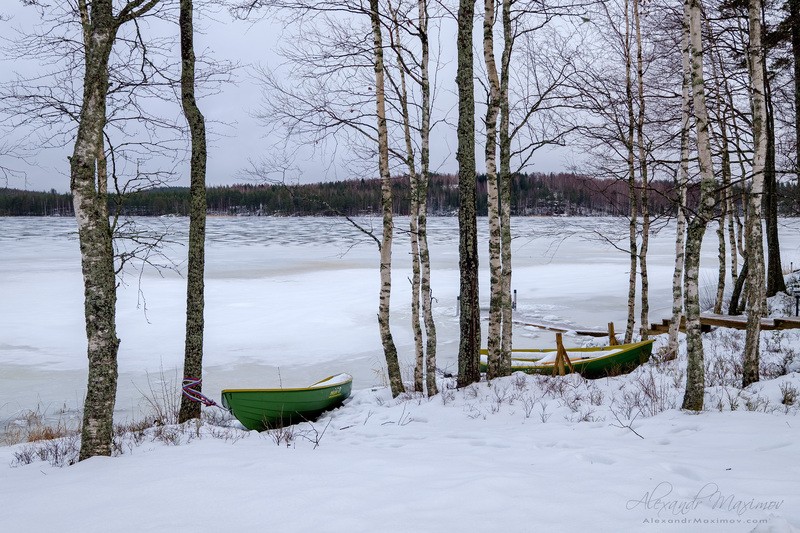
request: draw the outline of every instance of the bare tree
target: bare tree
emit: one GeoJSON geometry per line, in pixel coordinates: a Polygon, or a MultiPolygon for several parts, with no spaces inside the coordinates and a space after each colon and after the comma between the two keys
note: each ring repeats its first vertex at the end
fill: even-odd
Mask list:
{"type": "Polygon", "coordinates": [[[751,87],[752,122],[754,142],[754,149],[748,211],[748,221],[746,225],[747,259],[747,279],[749,306],[743,367],[743,387],[759,380],[759,349],[761,327],[760,322],[765,313],[765,298],[762,217],[762,201],[764,189],[764,174],[767,151],[766,96],[762,42],[762,7],[761,0],[749,0],[749,32],[748,63],[751,87]]]}
{"type": "Polygon", "coordinates": [[[117,381],[117,353],[119,344],[115,322],[116,290],[112,234],[107,211],[107,187],[102,172],[98,173],[100,154],[103,154],[103,132],[106,121],[106,100],[109,88],[108,63],[117,32],[122,25],[131,22],[156,6],[158,0],[134,0],[127,3],[115,14],[112,0],[78,0],[85,51],[84,63],[83,96],[73,154],[70,160],[70,185],[78,227],[85,292],[85,313],[88,344],[89,374],[82,429],[80,459],[111,454],[112,425],[117,381]]]}
{"type": "Polygon", "coordinates": [[[269,98],[263,117],[272,127],[282,128],[282,134],[313,146],[330,141],[335,144],[341,141],[357,154],[364,156],[363,163],[372,169],[376,159],[381,182],[382,234],[379,242],[380,260],[380,287],[378,311],[378,324],[392,392],[395,397],[404,391],[397,350],[391,333],[390,320],[392,244],[394,229],[390,153],[405,159],[401,152],[389,146],[389,118],[387,110],[386,66],[384,58],[384,31],[391,30],[391,16],[382,7],[378,0],[372,0],[367,4],[358,1],[336,2],[325,0],[259,0],[242,4],[239,14],[245,17],[257,8],[284,15],[288,22],[303,26],[302,38],[286,46],[282,52],[294,69],[289,85],[273,71],[262,70],[260,74],[269,98]]]}
{"type": "Polygon", "coordinates": [[[401,1],[397,6],[388,5],[391,16],[392,31],[388,33],[397,59],[398,84],[391,70],[387,68],[387,76],[398,100],[405,148],[405,163],[408,170],[410,183],[410,235],[412,262],[412,327],[415,349],[414,387],[418,392],[426,389],[429,396],[437,394],[436,375],[436,328],[432,311],[432,295],[430,281],[430,256],[427,238],[427,192],[430,179],[430,146],[432,97],[430,83],[429,6],[427,0],[419,0],[416,4],[410,3],[405,7],[401,1]],[[406,79],[420,90],[420,100],[417,105],[420,117],[418,126],[412,125],[410,93],[406,79]],[[403,37],[406,32],[417,39],[419,47],[418,53],[405,44],[403,37]],[[418,171],[412,130],[418,132],[420,160],[418,171]],[[424,321],[425,335],[421,328],[424,321]]]}
{"type": "MultiPolygon", "coordinates": [[[[189,247],[187,282],[187,308],[184,365],[184,379],[189,379],[195,391],[201,392],[202,386],[204,319],[204,281],[206,214],[207,208],[205,183],[207,151],[205,119],[197,104],[195,93],[195,66],[196,60],[194,46],[193,0],[180,0],[179,24],[181,40],[181,97],[184,113],[189,127],[191,138],[190,183],[190,210],[189,247]]],[[[181,402],[178,420],[181,423],[194,418],[200,418],[201,405],[185,394],[181,398],[181,402]]]]}
{"type": "Polygon", "coordinates": [[[682,85],[681,113],[680,154],[680,163],[676,178],[676,186],[678,193],[678,203],[676,227],[675,256],[675,263],[672,287],[673,291],[672,318],[670,323],[666,359],[676,359],[678,354],[678,334],[684,317],[683,292],[683,281],[685,250],[687,189],[689,180],[689,153],[690,117],[692,98],[691,87],[690,55],[688,10],[684,9],[681,27],[682,32],[681,43],[682,85]]]}
{"type": "Polygon", "coordinates": [[[713,218],[715,204],[714,191],[716,187],[716,180],[713,172],[703,68],[703,53],[701,29],[702,8],[700,0],[686,0],[684,7],[688,12],[690,67],[697,145],[698,161],[701,180],[699,206],[689,222],[685,252],[684,295],[686,319],[687,354],[687,382],[682,407],[685,409],[698,411],[703,409],[705,375],[703,345],[700,327],[700,308],[698,283],[701,245],[707,224],[713,218]]]}

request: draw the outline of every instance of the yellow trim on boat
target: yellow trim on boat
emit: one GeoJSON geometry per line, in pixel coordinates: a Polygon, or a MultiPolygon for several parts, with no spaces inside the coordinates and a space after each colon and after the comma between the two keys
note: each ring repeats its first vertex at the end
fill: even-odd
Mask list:
{"type": "Polygon", "coordinates": [[[345,381],[335,383],[325,387],[316,386],[327,381],[341,374],[335,374],[327,377],[307,387],[295,388],[273,388],[251,389],[222,389],[221,394],[227,393],[254,392],[285,392],[302,391],[323,390],[352,383],[353,378],[351,376],[345,381]]]}

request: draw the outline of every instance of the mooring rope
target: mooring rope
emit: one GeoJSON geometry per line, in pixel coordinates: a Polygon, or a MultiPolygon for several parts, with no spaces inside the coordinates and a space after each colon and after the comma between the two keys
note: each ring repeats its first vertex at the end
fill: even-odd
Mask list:
{"type": "Polygon", "coordinates": [[[200,378],[184,377],[182,385],[182,394],[192,401],[200,403],[208,407],[214,406],[223,409],[224,408],[211,399],[204,395],[198,390],[194,389],[193,387],[201,385],[202,381],[200,378]]]}

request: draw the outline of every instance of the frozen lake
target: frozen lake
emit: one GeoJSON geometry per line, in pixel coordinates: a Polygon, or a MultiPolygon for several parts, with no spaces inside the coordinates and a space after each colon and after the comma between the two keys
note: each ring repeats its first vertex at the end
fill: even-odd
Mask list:
{"type": "MultiPolygon", "coordinates": [[[[379,281],[377,248],[372,240],[340,218],[212,218],[208,221],[204,392],[217,399],[222,388],[285,386],[302,386],[339,371],[352,373],[357,390],[381,383],[383,359],[376,321],[379,281]]],[[[38,408],[52,415],[75,413],[85,394],[86,366],[82,279],[75,223],[71,218],[0,218],[0,430],[22,411],[38,408]]],[[[629,258],[604,240],[619,237],[625,247],[627,226],[621,218],[518,218],[513,220],[513,285],[518,297],[517,318],[558,322],[574,326],[602,329],[612,320],[624,332],[629,258]]],[[[139,418],[142,392],[162,377],[179,382],[183,356],[185,301],[184,265],[188,222],[180,218],[145,218],[136,222],[167,234],[173,243],[163,251],[178,270],[127,267],[120,286],[118,307],[119,367],[118,418],[139,418]]],[[[458,292],[458,231],[456,218],[429,218],[435,317],[439,335],[439,368],[454,370],[458,343],[456,299],[458,292]]],[[[414,354],[409,319],[410,271],[408,235],[400,234],[394,244],[392,324],[403,367],[410,374],[414,354]]],[[[666,226],[652,239],[648,260],[651,288],[651,321],[670,316],[675,227],[666,226]]],[[[781,222],[783,262],[800,265],[800,220],[781,222]]],[[[712,287],[716,279],[716,226],[707,233],[701,281],[712,287]]],[[[515,347],[553,345],[553,334],[520,327],[515,334],[515,347]]],[[[481,245],[481,304],[488,307],[487,226],[482,218],[479,233],[481,245]]],[[[360,221],[379,232],[379,218],[360,221]]],[[[407,229],[408,218],[399,218],[397,229],[407,229]]],[[[584,338],[572,338],[570,344],[582,343],[584,338]]]]}

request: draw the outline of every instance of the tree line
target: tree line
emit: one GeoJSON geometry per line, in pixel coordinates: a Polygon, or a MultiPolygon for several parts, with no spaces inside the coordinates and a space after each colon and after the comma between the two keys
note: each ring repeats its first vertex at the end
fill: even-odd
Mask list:
{"type": "MultiPolygon", "coordinates": [[[[242,184],[207,187],[207,212],[214,215],[288,216],[376,215],[380,206],[380,183],[378,179],[360,179],[344,181],[289,185],[277,184],[242,184]]],[[[514,175],[511,180],[511,213],[516,216],[626,216],[628,208],[628,184],[612,178],[594,178],[571,173],[529,173],[514,175]]],[[[135,216],[188,215],[190,206],[189,187],[157,187],[109,198],[109,211],[118,215],[135,216]]],[[[0,187],[0,216],[73,216],[72,195],[51,190],[46,192],[0,187]]],[[[432,177],[428,190],[428,213],[435,216],[454,215],[458,208],[457,175],[440,174],[432,177]]],[[[658,181],[651,184],[650,210],[660,216],[674,216],[676,211],[675,189],[672,182],[658,181]]],[[[797,216],[799,192],[796,182],[778,183],[778,210],[781,216],[797,216]]],[[[393,213],[402,216],[409,215],[410,179],[406,176],[393,178],[393,213]]],[[[477,175],[477,211],[482,217],[487,214],[486,174],[477,175]]]]}

